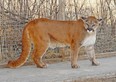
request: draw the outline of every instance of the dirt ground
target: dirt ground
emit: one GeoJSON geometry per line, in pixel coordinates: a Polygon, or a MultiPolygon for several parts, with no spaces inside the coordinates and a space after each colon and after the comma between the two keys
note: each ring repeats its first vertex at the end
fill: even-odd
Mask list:
{"type": "Polygon", "coordinates": [[[116,82],[116,56],[112,57],[106,58],[101,58],[97,60],[101,62],[100,66],[91,66],[91,62],[88,60],[79,60],[78,63],[80,66],[80,68],[76,69],[72,69],[70,65],[70,62],[68,61],[57,63],[51,64],[50,63],[48,67],[43,69],[39,68],[35,68],[37,67],[34,65],[23,66],[19,68],[15,69],[5,68],[0,68],[0,82],[86,82],[84,81],[88,82],[116,82]],[[114,81],[111,81],[112,79],[114,81]],[[110,81],[108,81],[109,79],[110,81]],[[113,77],[110,77],[111,76],[113,77]],[[108,77],[108,80],[107,79],[108,77]],[[106,81],[105,80],[106,78],[106,81]],[[95,81],[92,81],[93,80],[95,81]]]}

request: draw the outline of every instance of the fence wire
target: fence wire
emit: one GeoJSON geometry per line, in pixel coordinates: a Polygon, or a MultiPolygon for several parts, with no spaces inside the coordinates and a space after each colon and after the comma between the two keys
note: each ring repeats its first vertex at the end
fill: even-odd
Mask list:
{"type": "MultiPolygon", "coordinates": [[[[0,61],[5,61],[11,59],[17,58],[20,54],[22,50],[22,43],[21,41],[22,37],[22,33],[23,27],[26,23],[28,19],[28,21],[34,18],[44,17],[46,18],[60,20],[63,18],[63,20],[75,20],[82,15],[83,16],[93,15],[91,7],[82,7],[86,5],[82,4],[81,8],[79,8],[78,9],[78,4],[66,4],[69,3],[62,0],[39,0],[41,2],[37,3],[36,0],[35,1],[34,3],[33,0],[29,0],[33,2],[33,4],[31,4],[28,0],[20,0],[25,2],[21,2],[18,0],[0,0],[0,61]],[[32,10],[31,7],[34,8],[32,10]],[[63,3],[59,2],[62,1],[63,3]],[[30,4],[33,5],[31,6],[30,5],[30,4]],[[49,2],[52,1],[54,2],[49,2]],[[28,8],[29,6],[30,8],[28,8]],[[79,11],[77,10],[79,9],[79,11]],[[74,11],[75,9],[75,13],[74,11]],[[21,9],[18,9],[19,8],[21,9]]],[[[116,24],[111,25],[105,23],[98,29],[97,36],[97,40],[95,45],[95,49],[96,53],[102,53],[111,52],[115,52],[116,50],[116,24]],[[113,28],[113,33],[112,31],[113,28]]],[[[49,49],[46,54],[50,54],[44,57],[46,58],[57,58],[62,56],[62,52],[59,52],[63,49],[58,47],[54,49],[49,49]]],[[[69,48],[65,47],[65,54],[70,55],[70,52],[69,48]]],[[[85,54],[85,53],[82,48],[82,51],[81,49],[80,54],[85,54]]],[[[110,21],[114,21],[115,24],[116,22],[115,17],[114,20],[112,20],[110,21]]],[[[105,15],[102,15],[107,17],[106,13],[105,15]]],[[[114,11],[116,10],[114,9],[113,9],[114,11]]],[[[107,8],[106,5],[105,7],[107,8]]],[[[75,0],[77,1],[79,0],[75,0]]],[[[102,13],[104,13],[103,11],[102,13]]],[[[97,14],[99,14],[98,12],[97,14]]],[[[113,17],[111,18],[113,19],[113,17]]]]}

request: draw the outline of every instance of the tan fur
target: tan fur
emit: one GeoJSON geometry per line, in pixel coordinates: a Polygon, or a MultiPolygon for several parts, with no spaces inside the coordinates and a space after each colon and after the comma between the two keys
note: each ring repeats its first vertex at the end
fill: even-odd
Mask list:
{"type": "MultiPolygon", "coordinates": [[[[37,66],[41,68],[46,67],[46,65],[43,61],[42,63],[42,57],[46,51],[50,44],[50,43],[54,43],[58,42],[66,44],[69,44],[71,48],[72,55],[71,56],[71,62],[72,68],[76,68],[79,66],[76,64],[78,57],[78,53],[80,48],[82,44],[81,44],[82,42],[85,38],[86,37],[90,35],[87,31],[85,27],[84,21],[81,19],[80,19],[76,21],[63,21],[51,20],[43,18],[39,18],[41,19],[35,19],[29,22],[24,28],[22,38],[22,52],[20,56],[17,60],[11,61],[8,62],[8,66],[11,68],[15,68],[19,67],[25,63],[27,58],[30,51],[31,45],[31,41],[34,45],[34,50],[32,54],[32,57],[34,62],[37,66]]],[[[93,16],[91,16],[87,18],[89,21],[97,22],[97,19],[93,16]]]]}

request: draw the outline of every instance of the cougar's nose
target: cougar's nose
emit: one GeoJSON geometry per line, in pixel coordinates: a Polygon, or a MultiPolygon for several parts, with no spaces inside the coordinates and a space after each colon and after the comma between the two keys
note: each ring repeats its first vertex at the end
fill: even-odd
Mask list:
{"type": "Polygon", "coordinates": [[[87,28],[88,31],[95,31],[91,28],[87,28]]]}

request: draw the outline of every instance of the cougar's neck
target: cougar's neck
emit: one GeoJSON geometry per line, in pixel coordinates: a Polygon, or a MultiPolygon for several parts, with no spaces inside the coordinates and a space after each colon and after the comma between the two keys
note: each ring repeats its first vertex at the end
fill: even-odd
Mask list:
{"type": "Polygon", "coordinates": [[[86,33],[85,37],[84,38],[81,43],[81,46],[86,46],[84,47],[94,45],[96,40],[96,32],[92,32],[94,33],[89,34],[91,33],[86,33]]]}

